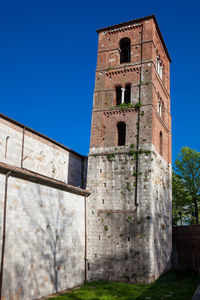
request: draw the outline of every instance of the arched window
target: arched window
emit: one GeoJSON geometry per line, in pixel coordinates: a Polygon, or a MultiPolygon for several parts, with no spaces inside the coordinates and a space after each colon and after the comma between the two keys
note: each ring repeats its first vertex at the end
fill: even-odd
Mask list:
{"type": "Polygon", "coordinates": [[[163,154],[163,136],[161,131],[160,130],[159,144],[159,150],[161,157],[163,154]]]}
{"type": "Polygon", "coordinates": [[[6,160],[7,157],[8,145],[8,141],[10,137],[8,135],[6,138],[5,149],[5,151],[4,156],[6,160]]]}
{"type": "Polygon", "coordinates": [[[130,39],[128,38],[124,38],[120,40],[120,63],[126,63],[130,62],[130,39]]]}
{"type": "Polygon", "coordinates": [[[125,86],[125,95],[124,102],[127,104],[131,102],[131,86],[132,85],[128,84],[125,86]]]}
{"type": "Polygon", "coordinates": [[[117,124],[118,138],[118,146],[122,146],[125,145],[126,137],[126,124],[124,122],[120,122],[117,124]]]}
{"type": "Polygon", "coordinates": [[[121,88],[123,87],[120,86],[116,86],[116,104],[119,105],[121,104],[122,98],[122,92],[121,88]]]}

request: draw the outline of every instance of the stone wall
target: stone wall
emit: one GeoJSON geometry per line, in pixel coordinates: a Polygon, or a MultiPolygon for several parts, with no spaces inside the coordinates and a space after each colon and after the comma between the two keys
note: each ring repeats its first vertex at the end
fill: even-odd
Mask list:
{"type": "Polygon", "coordinates": [[[88,169],[88,188],[93,192],[88,199],[88,255],[87,259],[88,279],[105,279],[130,282],[151,282],[157,278],[170,265],[171,245],[171,220],[170,216],[171,212],[171,168],[155,150],[151,144],[144,144],[143,151],[139,156],[138,189],[138,207],[136,210],[135,201],[135,151],[131,148],[127,146],[100,149],[96,148],[90,149],[88,169]]]}
{"type": "Polygon", "coordinates": [[[54,141],[15,121],[1,114],[0,115],[0,145],[1,149],[0,154],[0,161],[11,165],[24,168],[32,171],[58,180],[74,186],[85,187],[86,183],[87,163],[87,158],[54,141]]]}
{"type": "MultiPolygon", "coordinates": [[[[3,215],[5,207],[5,174],[11,169],[11,173],[8,178],[7,195],[6,231],[3,282],[3,300],[15,299],[20,300],[35,299],[46,295],[82,284],[85,279],[85,203],[86,191],[78,187],[85,188],[87,172],[87,158],[27,127],[0,114],[0,237],[0,246],[2,248],[3,222],[3,215]]],[[[0,258],[2,249],[0,248],[0,258]]]]}
{"type": "MultiPolygon", "coordinates": [[[[151,276],[153,279],[157,279],[163,272],[171,268],[172,237],[172,192],[171,177],[172,169],[170,164],[166,162],[160,154],[156,152],[155,148],[153,146],[152,157],[152,162],[150,167],[145,176],[149,177],[152,202],[151,204],[152,216],[152,241],[150,250],[152,255],[151,260],[152,265],[151,276]]],[[[141,187],[145,186],[145,177],[143,181],[144,186],[142,184],[141,187]]],[[[141,189],[138,193],[142,193],[141,189]]]]}
{"type": "MultiPolygon", "coordinates": [[[[21,299],[25,300],[30,299],[34,299],[81,284],[84,280],[85,232],[85,222],[84,197],[79,195],[61,191],[38,184],[10,177],[8,181],[6,241],[4,264],[3,287],[3,299],[21,299]]],[[[0,174],[0,224],[2,224],[3,212],[5,176],[0,174]]]]}

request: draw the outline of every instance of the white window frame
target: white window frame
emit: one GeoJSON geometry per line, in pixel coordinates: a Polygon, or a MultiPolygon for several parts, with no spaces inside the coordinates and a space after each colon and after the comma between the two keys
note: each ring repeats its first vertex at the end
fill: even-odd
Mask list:
{"type": "Polygon", "coordinates": [[[162,116],[162,101],[160,100],[158,100],[158,113],[161,118],[162,116]]]}
{"type": "Polygon", "coordinates": [[[163,66],[162,61],[161,61],[159,56],[157,56],[156,59],[156,69],[158,73],[158,74],[162,80],[163,70],[163,66]]]}

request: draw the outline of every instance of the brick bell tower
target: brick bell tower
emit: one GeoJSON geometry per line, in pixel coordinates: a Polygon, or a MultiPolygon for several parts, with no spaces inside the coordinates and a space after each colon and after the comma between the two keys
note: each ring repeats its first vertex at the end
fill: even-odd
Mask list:
{"type": "Polygon", "coordinates": [[[158,278],[160,274],[170,267],[171,242],[171,126],[170,103],[170,57],[154,15],[143,18],[97,30],[98,36],[98,53],[93,106],[90,149],[88,167],[88,188],[91,192],[88,202],[87,243],[87,274],[88,280],[104,279],[131,282],[151,282],[158,278]]]}

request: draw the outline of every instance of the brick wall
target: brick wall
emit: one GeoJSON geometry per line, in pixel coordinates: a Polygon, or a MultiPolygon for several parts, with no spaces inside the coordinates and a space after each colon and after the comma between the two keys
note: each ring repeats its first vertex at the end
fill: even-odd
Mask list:
{"type": "MultiPolygon", "coordinates": [[[[145,122],[141,124],[140,131],[143,138],[152,142],[158,152],[160,152],[160,132],[162,132],[163,140],[163,151],[162,156],[167,162],[171,163],[171,126],[170,103],[170,88],[169,84],[170,78],[170,61],[165,49],[154,20],[150,19],[130,26],[123,25],[119,28],[108,29],[104,31],[99,31],[98,53],[93,106],[91,137],[90,147],[104,147],[116,145],[117,134],[116,133],[116,121],[122,121],[127,120],[127,127],[129,131],[136,132],[135,119],[134,112],[131,117],[126,111],[118,117],[116,112],[111,112],[116,106],[116,86],[119,85],[123,87],[127,84],[131,84],[131,102],[134,106],[139,100],[139,96],[142,105],[142,109],[146,114],[145,122]],[[119,43],[122,38],[129,38],[131,41],[131,58],[129,63],[120,64],[120,58],[119,43]],[[162,62],[163,71],[162,80],[156,69],[156,60],[158,55],[162,62]],[[162,117],[158,112],[158,101],[162,100],[162,117]],[[134,118],[130,127],[129,118],[134,118]],[[104,112],[108,110],[106,117],[104,112]],[[112,114],[111,118],[108,120],[110,114],[112,114]]],[[[128,133],[127,144],[134,143],[134,139],[133,135],[128,133]]]]}

